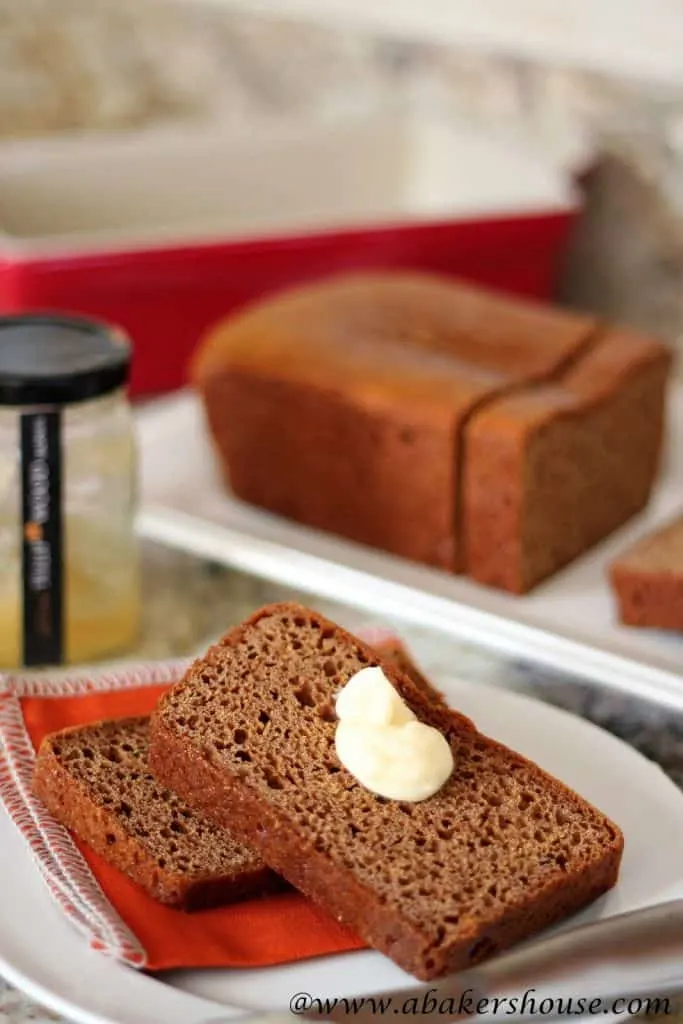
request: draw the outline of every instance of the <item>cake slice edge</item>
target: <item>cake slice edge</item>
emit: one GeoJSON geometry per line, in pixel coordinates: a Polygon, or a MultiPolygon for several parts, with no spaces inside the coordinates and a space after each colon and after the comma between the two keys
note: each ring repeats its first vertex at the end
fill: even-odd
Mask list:
{"type": "MultiPolygon", "coordinates": [[[[93,730],[106,723],[99,721],[83,726],[73,726],[48,735],[41,743],[34,767],[32,790],[58,822],[74,833],[98,855],[141,887],[157,902],[186,911],[203,909],[281,889],[284,883],[255,855],[253,870],[242,869],[232,874],[196,876],[160,867],[151,851],[138,839],[123,827],[117,815],[93,798],[85,784],[67,770],[56,749],[64,736],[82,733],[85,742],[93,730]]],[[[143,716],[117,720],[123,729],[128,722],[139,722],[143,716]]]]}

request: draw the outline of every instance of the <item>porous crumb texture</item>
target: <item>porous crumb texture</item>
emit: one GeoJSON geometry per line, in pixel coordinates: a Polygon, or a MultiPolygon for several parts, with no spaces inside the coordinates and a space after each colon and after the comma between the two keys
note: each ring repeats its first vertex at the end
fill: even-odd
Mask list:
{"type": "Polygon", "coordinates": [[[469,720],[428,700],[413,682],[385,662],[384,671],[419,717],[442,730],[452,745],[456,769],[444,787],[434,797],[417,804],[389,801],[366,791],[341,765],[335,753],[334,695],[355,672],[379,661],[371,650],[330,623],[301,607],[284,605],[266,609],[211,650],[161,702],[153,723],[152,762],[157,772],[183,789],[185,797],[220,823],[230,817],[275,869],[406,969],[427,978],[481,959],[591,900],[616,880],[622,842],[619,830],[582,799],[528,761],[480,734],[469,720]]]}
{"type": "Polygon", "coordinates": [[[683,516],[680,516],[658,528],[647,533],[619,555],[613,563],[613,567],[637,572],[683,574],[683,516]]]}
{"type": "Polygon", "coordinates": [[[149,718],[141,717],[107,721],[62,731],[47,737],[40,749],[35,771],[34,788],[55,815],[113,864],[123,869],[163,902],[190,907],[215,903],[275,886],[277,880],[266,869],[261,859],[223,828],[218,828],[193,810],[172,791],[158,782],[148,768],[149,718]]]}
{"type": "Polygon", "coordinates": [[[389,661],[402,673],[408,676],[417,688],[423,692],[426,697],[434,703],[440,703],[444,708],[448,707],[446,699],[422,673],[416,665],[412,658],[400,642],[389,640],[383,640],[372,645],[375,652],[382,660],[389,661]]]}
{"type": "Polygon", "coordinates": [[[657,473],[664,430],[665,391],[670,359],[660,344],[625,331],[607,332],[587,355],[557,383],[522,391],[493,402],[468,424],[464,433],[463,522],[466,573],[476,581],[517,593],[526,592],[600,541],[646,505],[657,473]]]}
{"type": "Polygon", "coordinates": [[[609,567],[609,579],[616,598],[620,621],[627,625],[679,631],[683,631],[683,517],[679,517],[660,528],[647,534],[619,556],[609,567]]]}

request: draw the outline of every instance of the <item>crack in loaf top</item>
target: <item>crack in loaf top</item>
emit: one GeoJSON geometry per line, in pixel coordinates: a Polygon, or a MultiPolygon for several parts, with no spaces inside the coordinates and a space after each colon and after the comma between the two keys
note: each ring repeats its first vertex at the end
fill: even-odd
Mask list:
{"type": "Polygon", "coordinates": [[[223,367],[245,371],[267,370],[269,374],[321,386],[362,386],[371,376],[373,386],[394,399],[425,388],[433,400],[453,399],[454,389],[496,390],[509,384],[549,377],[580,351],[597,330],[597,321],[432,274],[400,273],[343,276],[282,293],[254,305],[219,325],[203,342],[193,364],[193,377],[199,385],[223,367]]]}

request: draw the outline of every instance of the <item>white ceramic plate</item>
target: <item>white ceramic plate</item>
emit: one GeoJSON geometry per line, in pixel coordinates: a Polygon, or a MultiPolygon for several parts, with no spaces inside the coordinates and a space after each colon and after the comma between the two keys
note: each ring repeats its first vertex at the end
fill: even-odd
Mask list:
{"type": "MultiPolygon", "coordinates": [[[[325,958],[282,968],[177,972],[158,981],[90,950],[57,910],[31,862],[18,832],[0,809],[0,876],[2,880],[2,910],[0,914],[0,974],[38,1000],[83,1024],[218,1024],[248,1010],[286,1009],[290,998],[301,990],[322,997],[365,994],[387,988],[413,985],[413,980],[377,953],[361,952],[325,958]]],[[[591,800],[620,825],[625,833],[625,852],[620,881],[615,889],[570,923],[575,924],[683,896],[683,795],[660,769],[621,741],[585,721],[527,697],[484,686],[443,678],[435,680],[453,705],[472,716],[482,730],[527,755],[591,800]]],[[[641,986],[643,991],[661,991],[683,983],[683,965],[679,959],[653,961],[644,950],[635,970],[633,963],[598,963],[588,976],[567,975],[553,987],[552,996],[616,996],[641,986]]]]}
{"type": "Polygon", "coordinates": [[[198,400],[189,392],[163,399],[144,410],[138,420],[142,468],[142,508],[138,528],[147,537],[258,576],[361,609],[388,620],[410,622],[498,652],[564,672],[570,669],[584,679],[683,710],[683,636],[619,626],[604,570],[622,547],[683,509],[683,385],[677,385],[671,396],[669,422],[670,447],[664,472],[647,511],[529,594],[519,597],[489,589],[462,577],[427,568],[308,528],[244,504],[226,492],[217,472],[198,400]]]}

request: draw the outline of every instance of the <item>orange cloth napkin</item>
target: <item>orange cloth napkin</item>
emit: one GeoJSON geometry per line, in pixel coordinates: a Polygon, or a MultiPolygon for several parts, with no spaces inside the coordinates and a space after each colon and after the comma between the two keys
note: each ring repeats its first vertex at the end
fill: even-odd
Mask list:
{"type": "MultiPolygon", "coordinates": [[[[76,839],[76,844],[108,900],[146,952],[144,967],[153,971],[181,968],[266,966],[363,948],[362,943],[297,893],[286,893],[255,899],[225,907],[188,914],[165,907],[153,900],[139,887],[76,839]]],[[[46,734],[68,726],[84,724],[101,719],[149,714],[167,686],[146,686],[129,689],[96,692],[81,696],[57,697],[30,696],[18,698],[26,729],[35,750],[46,734]]]]}

